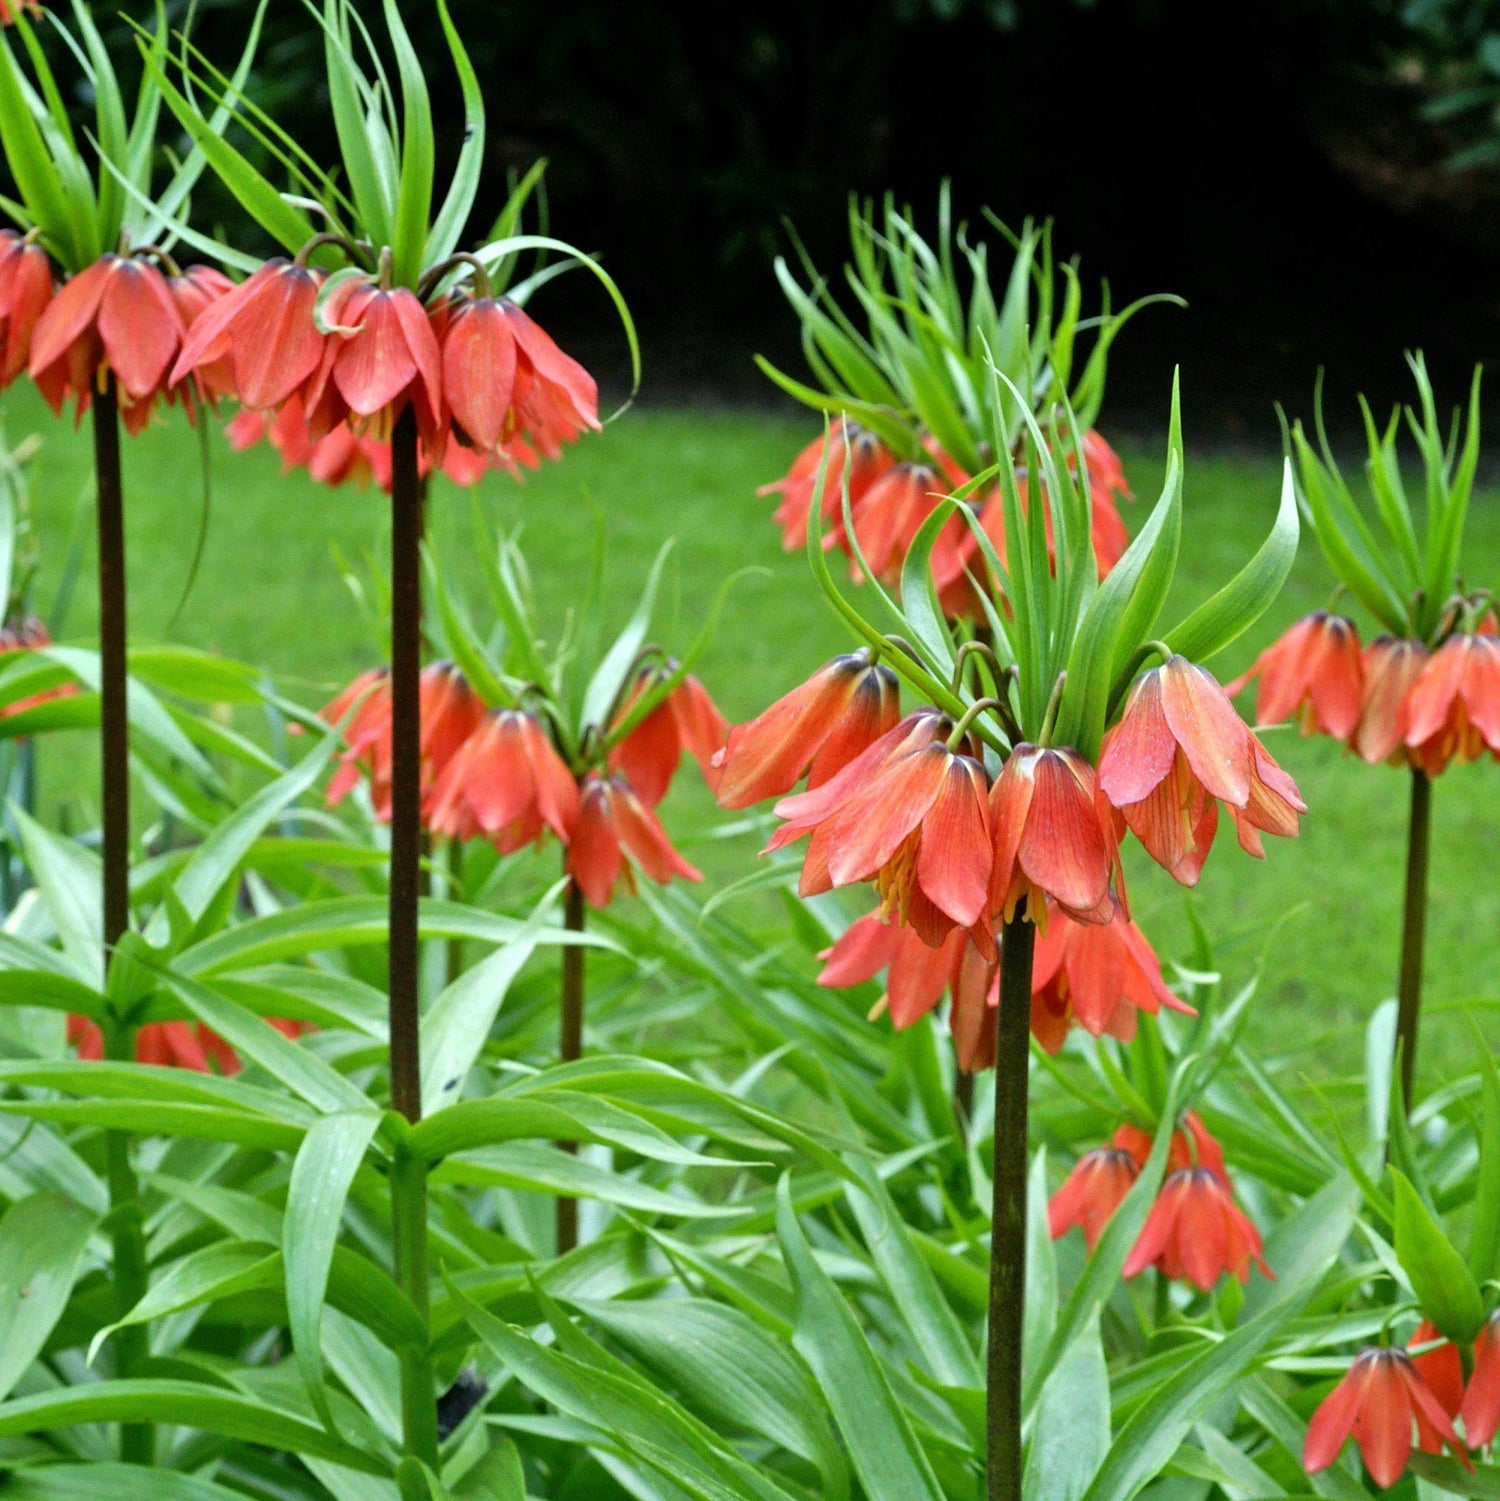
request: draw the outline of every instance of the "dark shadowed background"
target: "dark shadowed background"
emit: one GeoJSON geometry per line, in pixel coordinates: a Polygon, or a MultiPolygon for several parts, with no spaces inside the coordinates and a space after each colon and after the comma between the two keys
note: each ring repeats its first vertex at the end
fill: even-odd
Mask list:
{"type": "MultiPolygon", "coordinates": [[[[1274,400],[1306,413],[1317,368],[1327,367],[1331,414],[1350,414],[1354,388],[1383,403],[1409,394],[1402,349],[1425,347],[1444,397],[1459,398],[1470,365],[1488,353],[1500,328],[1500,175],[1495,96],[1500,70],[1500,4],[1492,0],[1001,0],[767,0],[737,5],[641,0],[451,0],[486,89],[490,120],[488,172],[497,202],[507,173],[546,156],[553,231],[604,255],[641,323],[647,364],[644,399],[772,400],[749,358],[757,350],[796,364],[795,330],[770,273],[790,219],[820,266],[838,269],[848,194],[891,191],[931,216],[941,178],[951,178],[959,210],[1055,218],[1059,250],[1110,282],[1117,300],[1166,289],[1187,297],[1190,311],[1151,310],[1119,342],[1108,410],[1115,425],[1159,423],[1174,364],[1184,365],[1186,408],[1196,438],[1277,442],[1274,400]]],[[[268,18],[254,95],[328,160],[319,35],[299,4],[277,0],[268,18]]],[[[600,298],[596,335],[587,298],[553,298],[549,323],[596,368],[619,371],[623,356],[600,298]]],[[[427,0],[405,0],[402,13],[421,45],[452,140],[460,109],[435,12],[427,0]]],[[[203,0],[194,33],[210,54],[229,60],[252,12],[247,0],[203,0]]],[[[229,217],[228,206],[203,193],[199,216],[229,217]]]]}

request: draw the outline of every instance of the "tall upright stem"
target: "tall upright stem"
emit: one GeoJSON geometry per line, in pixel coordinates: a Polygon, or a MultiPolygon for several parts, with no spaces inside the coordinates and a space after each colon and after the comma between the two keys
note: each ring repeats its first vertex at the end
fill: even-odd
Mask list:
{"type": "MultiPolygon", "coordinates": [[[[415,418],[409,407],[397,420],[392,437],[392,644],[391,667],[392,727],[391,847],[389,885],[389,1015],[392,1106],[411,1123],[419,1122],[422,1114],[418,978],[419,973],[418,910],[421,862],[419,677],[420,673],[422,503],[415,418]]],[[[395,1279],[425,1319],[429,1297],[429,1263],[427,1239],[427,1171],[424,1163],[399,1154],[391,1172],[395,1279]]],[[[435,1468],[438,1460],[435,1381],[431,1357],[425,1346],[399,1353],[404,1441],[407,1454],[435,1468]]]]}
{"type": "Polygon", "coordinates": [[[1421,770],[1413,767],[1398,990],[1397,1045],[1399,1049],[1403,1100],[1408,1116],[1411,1111],[1421,1007],[1431,839],[1431,779],[1421,770]]]}
{"type": "Polygon", "coordinates": [[[1028,1155],[1028,1090],[1031,983],[1035,931],[1021,907],[1002,932],[995,1083],[992,1220],[989,1287],[987,1401],[987,1495],[990,1501],[1021,1501],[1022,1493],[1022,1334],[1024,1317],[1028,1155]]]}
{"type": "Polygon", "coordinates": [[[101,758],[103,894],[103,934],[106,961],[129,923],[129,782],[126,681],[127,620],[122,482],[118,412],[112,376],[93,402],[94,442],[96,475],[101,678],[101,758]]]}
{"type": "MultiPolygon", "coordinates": [[[[569,1063],[581,1057],[585,996],[585,953],[582,945],[570,944],[563,948],[559,1020],[559,1058],[562,1063],[569,1063]]],[[[576,1199],[564,1196],[556,1200],[556,1253],[561,1255],[574,1249],[578,1242],[576,1199]]],[[[582,889],[576,881],[569,881],[565,899],[565,928],[570,932],[582,934],[586,921],[586,907],[582,889]]],[[[558,1142],[563,1151],[576,1152],[577,1142],[558,1142]]]]}
{"type": "MultiPolygon", "coordinates": [[[[129,926],[129,850],[130,808],[127,694],[127,603],[120,428],[113,377],[92,403],[96,491],[100,657],[103,961],[106,972],[116,945],[129,926]]],[[[120,1317],[127,1315],[147,1290],[147,1267],[137,1181],[133,1170],[131,1136],[124,1132],[106,1132],[106,1175],[111,1208],[115,1308],[120,1317]]],[[[118,1330],[116,1342],[120,1372],[129,1376],[149,1355],[148,1330],[143,1324],[118,1330]]],[[[150,1424],[124,1424],[121,1429],[121,1457],[128,1462],[150,1466],[154,1457],[154,1431],[150,1424]]],[[[113,1060],[134,1060],[134,1029],[110,1020],[103,1026],[105,1055],[113,1060]]]]}

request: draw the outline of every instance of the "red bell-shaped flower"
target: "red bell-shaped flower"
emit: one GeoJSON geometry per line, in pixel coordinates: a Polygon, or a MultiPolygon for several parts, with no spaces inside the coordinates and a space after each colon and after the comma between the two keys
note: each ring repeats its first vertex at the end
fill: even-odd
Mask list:
{"type": "Polygon", "coordinates": [[[1402,1350],[1370,1347],[1359,1354],[1346,1375],[1319,1406],[1310,1422],[1304,1446],[1303,1466],[1310,1475],[1332,1466],[1348,1437],[1354,1437],[1371,1478],[1382,1488],[1392,1487],[1405,1471],[1413,1443],[1413,1426],[1417,1426],[1423,1452],[1439,1453],[1445,1444],[1462,1463],[1472,1469],[1464,1447],[1440,1401],[1423,1380],[1412,1361],[1402,1350]]]}
{"type": "Polygon", "coordinates": [[[565,845],[573,838],[579,817],[578,788],[573,776],[536,718],[520,710],[508,709],[489,712],[450,757],[444,769],[434,778],[423,808],[432,831],[452,838],[467,839],[482,835],[490,839],[501,854],[508,854],[542,838],[548,829],[565,845]]]}
{"type": "Polygon", "coordinates": [[[948,748],[943,738],[951,728],[945,717],[926,709],[904,720],[820,787],[781,800],[774,811],[786,821],[770,842],[773,850],[811,832],[800,888],[804,896],[873,878],[886,903],[934,946],[955,926],[974,929],[977,942],[987,942],[986,910],[993,851],[986,800],[986,776],[978,760],[948,748]]]}
{"type": "Polygon", "coordinates": [[[245,407],[259,411],[275,410],[319,371],[327,341],[314,322],[314,307],[324,278],[318,271],[275,257],[203,312],[188,331],[170,377],[174,383],[203,366],[232,371],[234,393],[245,407]]]}
{"type": "Polygon", "coordinates": [[[790,791],[805,774],[810,790],[821,786],[882,737],[895,728],[900,718],[898,681],[891,670],[879,665],[868,651],[836,657],[800,686],[773,704],[753,721],[730,728],[724,748],[712,758],[713,781],[719,805],[734,810],[790,791]]]}
{"type": "Polygon", "coordinates": [[[1232,1192],[1224,1178],[1207,1166],[1195,1166],[1174,1171],[1167,1179],[1124,1266],[1123,1275],[1129,1279],[1152,1265],[1169,1278],[1186,1278],[1203,1291],[1210,1291],[1225,1272],[1246,1283],[1252,1260],[1267,1277],[1272,1276],[1263,1259],[1261,1237],[1252,1222],[1234,1202],[1232,1192]]]}
{"type": "Polygon", "coordinates": [[[1452,636],[1424,663],[1407,695],[1404,742],[1412,763],[1430,777],[1439,775],[1452,760],[1473,761],[1486,752],[1500,756],[1500,641],[1491,635],[1461,633],[1452,636]]]}
{"type": "Polygon", "coordinates": [[[79,415],[86,411],[105,371],[113,373],[123,421],[132,433],[144,426],[154,400],[173,384],[171,370],[185,331],[182,317],[162,270],[146,260],[108,254],[64,283],[39,317],[32,334],[29,371],[38,389],[56,413],[69,398],[76,400],[79,415]]]}
{"type": "Polygon", "coordinates": [[[781,526],[785,550],[792,551],[806,546],[808,526],[820,466],[825,468],[820,513],[824,528],[823,545],[827,551],[843,540],[842,505],[845,470],[851,507],[857,506],[870,486],[896,463],[893,455],[875,435],[846,417],[838,419],[830,428],[826,437],[820,435],[802,450],[783,479],[761,488],[757,493],[782,495],[773,519],[781,526]]]}
{"type": "MultiPolygon", "coordinates": [[[[724,746],[728,732],[727,723],[701,682],[689,673],[611,750],[609,769],[622,773],[640,798],[653,808],[663,799],[674,777],[684,749],[694,756],[705,776],[713,781],[713,761],[724,746]]],[[[650,668],[640,675],[616,721],[624,720],[639,697],[661,679],[663,672],[650,668]]],[[[674,670],[670,663],[665,672],[674,670]]]]}
{"type": "Polygon", "coordinates": [[[7,388],[28,365],[35,327],[53,297],[54,285],[51,263],[41,245],[6,228],[0,231],[0,389],[7,388]]]}
{"type": "Polygon", "coordinates": [[[621,880],[634,892],[633,865],[659,884],[665,884],[674,877],[698,882],[703,876],[676,851],[657,817],[622,777],[589,773],[581,787],[576,829],[568,849],[567,868],[591,906],[601,909],[607,906],[621,880]]]}
{"type": "Polygon", "coordinates": [[[1131,689],[1120,721],[1107,736],[1099,765],[1099,786],[1152,857],[1185,885],[1195,885],[1216,831],[1218,800],[1231,812],[1242,849],[1258,857],[1264,854],[1259,834],[1295,835],[1305,808],[1295,785],[1239,717],[1222,688],[1206,671],[1175,655],[1165,665],[1142,675],[1131,689]]]}
{"type": "Polygon", "coordinates": [[[1408,758],[1404,743],[1409,716],[1409,693],[1430,655],[1425,645],[1417,641],[1382,636],[1367,644],[1362,655],[1363,688],[1360,719],[1350,739],[1350,747],[1370,765],[1385,761],[1405,762],[1408,758]]]}
{"type": "Polygon", "coordinates": [[[1118,861],[1117,840],[1100,811],[1094,768],[1075,751],[1064,748],[1043,748],[1023,743],[1017,745],[998,776],[990,795],[990,821],[995,843],[989,911],[997,919],[1010,920],[1023,898],[1028,915],[1039,925],[1046,920],[1046,898],[1080,923],[1108,923],[1116,910],[1110,882],[1118,861]]]}
{"type": "Polygon", "coordinates": [[[1304,734],[1320,733],[1343,741],[1349,738],[1359,723],[1363,705],[1363,662],[1357,630],[1352,620],[1323,611],[1302,618],[1258,657],[1249,671],[1225,689],[1233,698],[1250,682],[1257,679],[1256,724],[1276,725],[1297,714],[1304,734]]]}

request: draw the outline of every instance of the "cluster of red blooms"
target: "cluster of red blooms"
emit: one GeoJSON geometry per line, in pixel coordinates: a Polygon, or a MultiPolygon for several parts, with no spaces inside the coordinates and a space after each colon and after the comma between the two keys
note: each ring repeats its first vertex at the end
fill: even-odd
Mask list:
{"type": "Polygon", "coordinates": [[[1257,678],[1256,723],[1276,724],[1296,715],[1305,734],[1319,733],[1343,741],[1367,763],[1407,764],[1434,778],[1453,761],[1473,761],[1487,752],[1500,758],[1500,645],[1492,612],[1485,615],[1476,630],[1451,633],[1434,652],[1420,641],[1381,636],[1362,647],[1355,624],[1344,616],[1321,612],[1302,618],[1258,658],[1250,670],[1228,689],[1233,694],[1257,678]]]}
{"type": "Polygon", "coordinates": [[[439,466],[461,483],[472,483],[489,463],[533,466],[588,428],[599,428],[594,379],[511,300],[486,296],[443,297],[426,307],[410,289],[382,287],[374,277],[350,277],[326,297],[321,327],[313,311],[326,279],[321,271],[279,258],[268,262],[237,287],[218,270],[198,265],[181,272],[142,254],[108,254],[56,287],[49,258],[34,238],[0,230],[0,389],[26,369],[55,412],[74,399],[80,417],[111,374],[128,431],[142,430],[158,400],[194,405],[234,396],[246,410],[233,435],[238,447],[269,435],[289,466],[306,464],[329,482],[369,476],[388,488],[390,427],[408,406],[416,413],[425,465],[439,466]]]}
{"type": "Polygon", "coordinates": [[[249,412],[277,413],[296,401],[289,439],[313,445],[341,426],[386,443],[397,418],[409,408],[414,414],[427,464],[441,465],[450,439],[478,454],[529,465],[558,455],[562,444],[598,425],[596,383],[512,300],[484,295],[439,298],[427,306],[411,289],[384,287],[375,276],[352,276],[331,289],[314,317],[326,278],[318,269],[277,257],[219,296],[191,328],[168,375],[179,382],[192,372],[219,371],[228,389],[249,412]]]}
{"type": "MultiPolygon", "coordinates": [[[[216,1072],[228,1076],[238,1073],[241,1067],[240,1060],[228,1043],[204,1024],[181,1021],[148,1023],[137,1031],[135,1045],[137,1062],[185,1069],[202,1073],[216,1072]]],[[[80,1061],[98,1062],[103,1058],[103,1037],[97,1024],[83,1016],[69,1015],[67,1025],[67,1041],[75,1046],[80,1061]]],[[[273,1019],[270,1024],[289,1038],[296,1038],[306,1030],[301,1023],[273,1019]]]]}
{"type": "MultiPolygon", "coordinates": [[[[725,738],[726,724],[700,681],[688,674],[612,748],[605,765],[573,769],[558,752],[542,718],[524,707],[489,709],[455,665],[442,661],[425,668],[420,679],[420,765],[423,824],[431,832],[452,839],[487,838],[504,855],[553,835],[567,850],[567,869],[593,907],[606,907],[621,880],[633,890],[633,867],[662,884],[676,877],[696,881],[702,877],[673,847],[654,810],[667,791],[686,749],[706,771],[725,738]]],[[[319,712],[329,724],[345,723],[346,748],[326,795],[336,805],[362,780],[368,783],[374,815],[386,822],[391,816],[392,704],[388,672],[376,668],[361,675],[319,712]]],[[[654,668],[642,673],[616,718],[618,724],[655,680],[654,668]]]]}
{"type": "MultiPolygon", "coordinates": [[[[316,439],[311,434],[298,397],[291,397],[273,417],[264,412],[240,410],[224,430],[232,448],[238,453],[266,440],[281,457],[283,474],[304,467],[315,481],[333,488],[348,482],[363,490],[372,482],[388,494],[392,487],[392,452],[390,442],[354,432],[342,423],[316,439]]],[[[439,471],[454,483],[467,488],[475,484],[498,462],[512,464],[451,442],[444,452],[439,471]]],[[[419,469],[424,477],[432,471],[425,451],[419,457],[419,469]]]]}
{"type": "Polygon", "coordinates": [[[25,369],[55,414],[71,399],[81,419],[108,374],[112,374],[123,421],[132,434],[143,429],[158,399],[173,404],[180,396],[190,417],[199,399],[212,403],[230,391],[224,363],[206,364],[191,381],[173,369],[189,332],[208,307],[233,288],[227,277],[213,268],[195,265],[181,272],[140,255],[107,255],[57,287],[44,249],[32,238],[0,229],[0,386],[7,385],[25,369]]]}
{"type": "MultiPolygon", "coordinates": [[[[1252,1262],[1267,1276],[1272,1275],[1262,1259],[1262,1240],[1254,1225],[1235,1202],[1221,1147],[1195,1112],[1188,1112],[1170,1141],[1167,1176],[1122,1271],[1128,1279],[1153,1266],[1167,1278],[1187,1280],[1206,1293],[1227,1273],[1246,1283],[1252,1262]]],[[[1091,1251],[1149,1159],[1153,1139],[1145,1131],[1126,1123],[1116,1131],[1110,1145],[1083,1154],[1048,1206],[1049,1231],[1056,1240],[1078,1225],[1091,1251]]]]}
{"type": "Polygon", "coordinates": [[[1128,1030],[1131,1008],[1172,1004],[1149,948],[1127,920],[1118,846],[1127,826],[1157,861],[1186,885],[1195,883],[1216,831],[1219,804],[1226,806],[1245,850],[1261,855],[1261,833],[1294,835],[1304,806],[1292,781],[1267,753],[1209,674],[1179,656],[1138,678],[1095,768],[1073,749],[1016,744],[992,785],[977,745],[934,708],[900,718],[895,677],[867,652],[836,659],[749,724],[734,727],[714,763],[720,804],[734,809],[777,795],[774,850],[810,834],[799,886],[804,897],[865,880],[876,885],[881,909],[831,951],[826,983],[848,983],[891,965],[888,993],[897,1025],[909,1024],[951,986],[961,1057],[986,1063],[993,1054],[995,928],[1022,904],[1045,933],[1037,971],[1039,1037],[1056,1044],[1074,1020],[1097,1032],[1128,1030]],[[894,926],[907,930],[933,953],[923,956],[894,926]],[[808,790],[787,796],[805,773],[808,790]],[[1094,926],[1111,936],[1079,935],[1094,926]]]}
{"type": "MultiPolygon", "coordinates": [[[[855,542],[871,570],[887,585],[897,583],[907,551],[918,530],[945,497],[964,486],[970,478],[930,437],[923,443],[928,457],[920,461],[900,461],[876,436],[845,416],[798,455],[785,477],[760,491],[782,497],[774,514],[788,551],[804,547],[820,469],[824,470],[821,516],[824,546],[855,554],[842,519],[843,486],[846,475],[855,542]]],[[[1118,456],[1098,431],[1088,430],[1081,443],[1091,502],[1093,542],[1101,576],[1118,562],[1129,542],[1116,497],[1132,498],[1118,456]]],[[[978,610],[968,574],[977,564],[978,543],[970,527],[956,517],[943,527],[932,553],[932,573],[944,611],[955,619],[978,610]]],[[[979,524],[1003,561],[1005,554],[1004,507],[997,488],[970,499],[979,524]]],[[[1025,476],[1017,476],[1025,503],[1025,476]]]]}
{"type": "MultiPolygon", "coordinates": [[[[936,1008],[946,991],[951,997],[949,1017],[959,1069],[970,1072],[994,1066],[999,992],[998,964],[986,959],[965,930],[955,927],[937,947],[929,947],[915,930],[899,925],[876,911],[854,922],[820,957],[825,962],[817,983],[834,989],[862,984],[887,971],[886,990],[874,1014],[886,1009],[898,1031],[936,1008]]],[[[1135,1036],[1137,1012],[1157,1013],[1161,1007],[1194,1014],[1163,982],[1159,961],[1143,934],[1121,910],[1106,924],[1080,923],[1054,909],[1037,937],[1033,963],[1030,1025],[1033,1036],[1048,1053],[1056,1055],[1074,1024],[1096,1037],[1107,1035],[1126,1042],[1135,1036]]]]}
{"type": "Polygon", "coordinates": [[[1371,1478],[1382,1488],[1392,1487],[1405,1471],[1414,1442],[1423,1453],[1440,1454],[1445,1445],[1465,1467],[1472,1468],[1468,1452],[1488,1448],[1500,1430],[1500,1314],[1497,1310],[1482,1327],[1473,1345],[1471,1373],[1466,1384],[1461,1352],[1425,1320],[1418,1325],[1406,1349],[1368,1347],[1356,1357],[1349,1370],[1318,1407],[1310,1422],[1303,1453],[1304,1468],[1312,1475],[1333,1465],[1348,1438],[1354,1438],[1371,1478]],[[1462,1418],[1462,1438],[1453,1421],[1462,1418]]]}

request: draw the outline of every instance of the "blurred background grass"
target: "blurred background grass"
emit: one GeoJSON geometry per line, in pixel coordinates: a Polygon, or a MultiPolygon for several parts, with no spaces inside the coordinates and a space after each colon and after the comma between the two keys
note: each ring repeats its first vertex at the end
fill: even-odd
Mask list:
{"type": "MultiPolygon", "coordinates": [[[[521,531],[541,610],[555,633],[586,580],[596,510],[608,533],[610,606],[623,620],[662,542],[677,538],[655,639],[685,647],[729,574],[754,568],[732,591],[716,641],[698,671],[732,720],[752,716],[847,642],[799,558],[784,555],[757,486],[778,476],[815,427],[809,417],[734,410],[638,408],[521,485],[494,476],[478,492],[491,520],[521,531]]],[[[1191,899],[1133,848],[1129,871],[1134,911],[1163,953],[1184,952],[1187,900],[1194,901],[1233,987],[1245,980],[1265,948],[1265,978],[1251,1035],[1266,1051],[1286,1056],[1289,1072],[1329,1086],[1361,1058],[1361,1029],[1373,1005],[1394,991],[1407,791],[1405,772],[1365,766],[1327,743],[1276,730],[1270,748],[1297,778],[1311,811],[1296,842],[1270,841],[1264,863],[1244,858],[1224,832],[1191,899]]],[[[216,430],[209,435],[215,490],[199,575],[178,614],[202,507],[198,443],[175,414],[126,448],[132,640],[177,642],[257,663],[291,696],[314,705],[383,653],[377,636],[340,575],[345,562],[378,570],[388,518],[378,491],[322,490],[301,473],[285,476],[268,448],[233,456],[216,430]]],[[[1433,1079],[1472,1045],[1458,1005],[1497,997],[1493,935],[1500,930],[1500,770],[1490,763],[1450,770],[1437,786],[1428,982],[1431,1017],[1422,1071],[1433,1079]]],[[[33,513],[42,559],[35,599],[44,613],[52,609],[71,549],[79,569],[61,635],[86,640],[94,625],[88,443],[19,386],[6,397],[6,431],[12,444],[35,430],[44,440],[33,470],[33,513]]],[[[1230,576],[1265,535],[1280,491],[1280,461],[1269,454],[1189,453],[1181,562],[1169,619],[1194,605],[1230,576]]],[[[753,869],[754,840],[710,837],[721,818],[694,775],[684,774],[664,816],[716,891],[753,869]]],[[[53,738],[39,748],[42,814],[83,826],[95,820],[95,767],[88,735],[53,738]]],[[[1306,539],[1289,587],[1270,615],[1211,665],[1226,680],[1296,616],[1329,601],[1329,579],[1313,544],[1306,539]]],[[[471,495],[439,481],[430,514],[447,573],[479,600],[471,495]]],[[[1161,443],[1119,443],[1139,503],[1128,518],[1134,526],[1159,490],[1164,465],[1161,443]]],[[[1472,508],[1470,558],[1500,558],[1500,495],[1488,492],[1472,508]]],[[[738,915],[756,921],[755,899],[746,897],[738,915]]]]}

